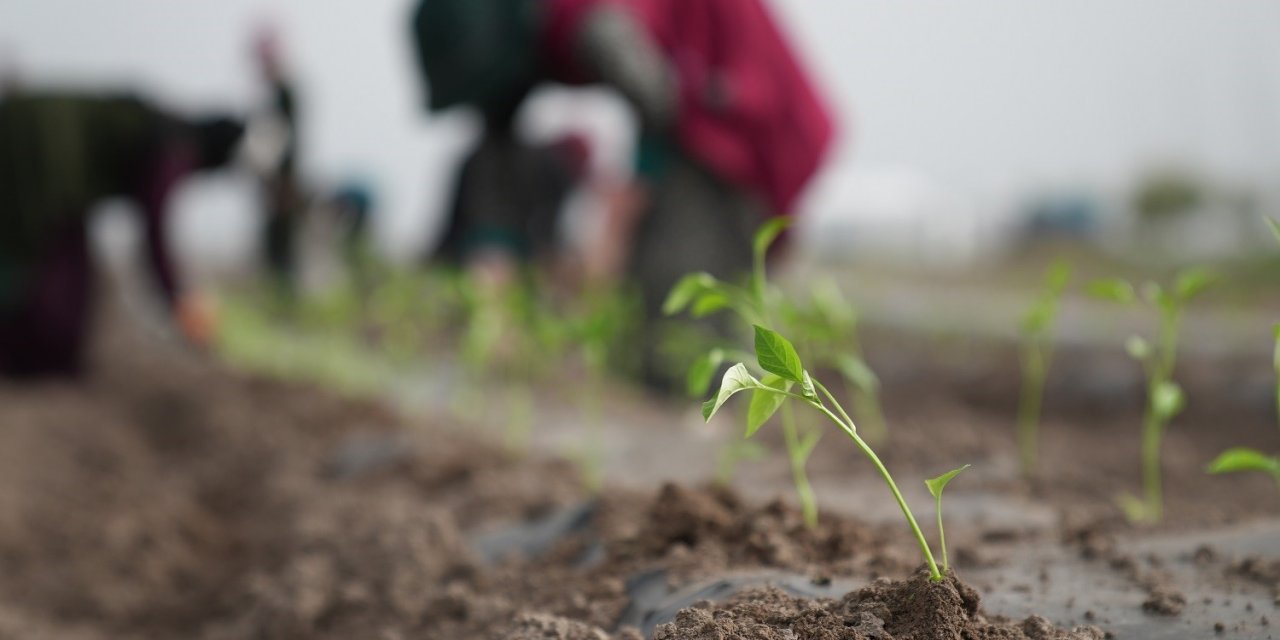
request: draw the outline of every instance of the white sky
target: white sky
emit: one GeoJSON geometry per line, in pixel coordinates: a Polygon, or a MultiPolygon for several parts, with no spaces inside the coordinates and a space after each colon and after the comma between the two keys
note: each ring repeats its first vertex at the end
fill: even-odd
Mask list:
{"type": "MultiPolygon", "coordinates": [[[[1182,161],[1229,178],[1262,184],[1280,174],[1280,3],[1257,0],[989,0],[962,2],[938,0],[776,0],[774,4],[840,112],[842,143],[809,206],[830,211],[855,198],[859,177],[898,167],[956,191],[983,197],[1067,185],[1115,188],[1152,163],[1182,161]]],[[[0,1],[0,69],[8,58],[31,83],[126,85],[141,88],[176,105],[249,107],[256,98],[249,46],[254,27],[266,19],[279,23],[305,99],[305,163],[322,181],[355,175],[374,180],[387,214],[380,231],[387,244],[402,251],[424,240],[448,183],[450,162],[468,136],[465,118],[428,119],[419,107],[419,86],[408,51],[406,0],[220,0],[216,2],[153,0],[5,0],[0,1]]]]}

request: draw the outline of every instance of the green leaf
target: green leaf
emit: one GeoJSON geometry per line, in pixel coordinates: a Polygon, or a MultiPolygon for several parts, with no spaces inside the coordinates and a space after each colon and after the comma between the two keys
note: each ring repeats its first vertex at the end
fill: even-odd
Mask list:
{"type": "Polygon", "coordinates": [[[720,388],[715,397],[704,403],[702,411],[705,420],[709,421],[728,399],[740,391],[765,388],[763,384],[751,375],[744,364],[739,363],[728,369],[722,379],[720,388]]]}
{"type": "Polygon", "coordinates": [[[1116,278],[1094,281],[1085,288],[1088,295],[1097,299],[1124,304],[1132,304],[1137,298],[1133,287],[1129,282],[1116,278]]]}
{"type": "Polygon", "coordinates": [[[1268,456],[1257,450],[1241,447],[1230,449],[1222,453],[1208,466],[1207,471],[1214,474],[1253,471],[1260,471],[1280,477],[1280,458],[1268,456]]]}
{"type": "Polygon", "coordinates": [[[716,348],[709,351],[701,356],[691,365],[687,375],[686,385],[689,396],[700,397],[705,395],[711,384],[716,371],[724,362],[726,355],[723,349],[716,348]]]}
{"type": "Polygon", "coordinates": [[[1024,316],[1021,324],[1022,332],[1027,335],[1037,335],[1043,332],[1048,325],[1053,313],[1052,300],[1042,299],[1037,302],[1024,316]]]}
{"type": "Polygon", "coordinates": [[[925,481],[929,491],[933,497],[940,498],[944,489],[950,481],[972,465],[966,464],[961,467],[947,472],[939,476],[925,481]]]}
{"type": "Polygon", "coordinates": [[[774,217],[759,228],[754,237],[753,244],[754,254],[756,257],[757,261],[763,258],[768,249],[782,232],[790,225],[791,220],[787,217],[774,217]]]}
{"type": "Polygon", "coordinates": [[[691,315],[696,318],[703,318],[716,312],[732,306],[732,300],[729,295],[722,291],[718,290],[710,290],[704,292],[694,301],[690,311],[691,315]]]}
{"type": "Polygon", "coordinates": [[[755,349],[759,366],[765,371],[795,382],[803,382],[804,372],[799,356],[791,342],[777,332],[754,324],[755,334],[755,349]]]}
{"type": "Polygon", "coordinates": [[[1180,273],[1176,279],[1174,288],[1177,296],[1181,301],[1185,302],[1198,295],[1218,279],[1211,271],[1203,268],[1193,268],[1180,273]]]}
{"type": "Polygon", "coordinates": [[[1264,218],[1272,232],[1277,241],[1280,242],[1280,224],[1274,219],[1268,216],[1264,216],[1264,218]]]}
{"type": "MultiPolygon", "coordinates": [[[[787,399],[786,395],[762,389],[758,389],[753,392],[747,415],[747,426],[745,437],[751,437],[771,418],[787,399]]],[[[782,391],[789,391],[792,383],[772,374],[768,374],[761,379],[763,386],[782,391]]]]}
{"type": "Polygon", "coordinates": [[[1054,261],[1048,268],[1045,275],[1045,285],[1047,290],[1056,296],[1061,294],[1070,280],[1072,270],[1070,264],[1064,260],[1059,259],[1054,261]]]}
{"type": "Polygon", "coordinates": [[[810,400],[815,401],[819,400],[814,382],[807,370],[803,372],[803,379],[801,382],[801,386],[802,396],[810,400]]]}
{"type": "Polygon", "coordinates": [[[1154,520],[1154,515],[1151,511],[1150,507],[1146,501],[1130,493],[1128,492],[1117,495],[1115,499],[1117,504],[1130,522],[1148,522],[1154,520]]]}
{"type": "Polygon", "coordinates": [[[1181,412],[1185,405],[1185,397],[1181,388],[1176,382],[1166,381],[1155,386],[1152,395],[1152,407],[1158,417],[1163,421],[1167,421],[1181,412]]]}
{"type": "Polygon", "coordinates": [[[1142,284],[1140,292],[1142,298],[1151,304],[1158,306],[1163,306],[1162,300],[1168,299],[1162,287],[1157,283],[1153,281],[1147,281],[1142,284]]]}
{"type": "Polygon", "coordinates": [[[1135,335],[1130,337],[1126,341],[1125,348],[1128,354],[1134,359],[1145,362],[1150,356],[1152,352],[1151,346],[1145,339],[1140,336],[1135,335]]]}
{"type": "Polygon", "coordinates": [[[668,295],[663,305],[663,314],[668,315],[674,315],[684,310],[696,297],[705,292],[716,287],[719,281],[709,274],[704,272],[690,273],[679,280],[668,295]]]}
{"type": "Polygon", "coordinates": [[[879,388],[880,384],[878,377],[863,359],[849,354],[841,354],[837,360],[837,367],[842,376],[859,390],[866,393],[873,393],[879,388]]]}
{"type": "Polygon", "coordinates": [[[843,329],[855,326],[858,322],[857,310],[845,299],[839,288],[833,280],[827,278],[814,287],[812,293],[812,299],[814,308],[820,316],[835,328],[843,329]]]}

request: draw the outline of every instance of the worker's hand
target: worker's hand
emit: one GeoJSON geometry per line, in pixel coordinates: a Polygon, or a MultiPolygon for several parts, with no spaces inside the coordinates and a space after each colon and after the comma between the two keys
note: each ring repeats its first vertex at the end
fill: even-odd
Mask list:
{"type": "Polygon", "coordinates": [[[215,299],[210,295],[198,292],[184,294],[178,299],[175,309],[175,319],[182,334],[187,341],[198,348],[205,349],[211,346],[216,335],[217,323],[217,309],[215,299]]]}

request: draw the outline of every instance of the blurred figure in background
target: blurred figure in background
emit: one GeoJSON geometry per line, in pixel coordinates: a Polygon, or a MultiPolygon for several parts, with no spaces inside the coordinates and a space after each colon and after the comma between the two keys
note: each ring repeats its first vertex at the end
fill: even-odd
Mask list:
{"type": "Polygon", "coordinates": [[[750,270],[752,231],[769,216],[790,214],[800,191],[816,171],[834,135],[830,114],[762,1],[757,0],[423,0],[414,18],[419,57],[429,82],[431,107],[438,110],[456,104],[508,104],[510,112],[538,82],[610,85],[626,98],[638,115],[641,129],[636,161],[637,185],[614,200],[600,245],[606,251],[626,250],[627,256],[600,256],[591,263],[625,265],[626,275],[641,287],[647,319],[647,369],[652,369],[662,302],[673,284],[686,273],[703,270],[730,280],[750,270]]]}
{"type": "Polygon", "coordinates": [[[373,285],[372,264],[374,257],[373,241],[370,233],[375,207],[374,194],[370,187],[360,182],[352,181],[344,184],[331,195],[325,204],[333,216],[339,231],[339,239],[343,261],[350,279],[357,291],[362,292],[368,291],[373,285]]]}
{"type": "Polygon", "coordinates": [[[485,130],[475,148],[466,155],[454,185],[445,234],[431,257],[435,262],[464,267],[482,280],[501,287],[511,283],[526,266],[535,265],[550,268],[560,258],[556,233],[566,201],[577,184],[586,179],[589,153],[586,142],[579,137],[570,136],[549,144],[531,144],[520,139],[515,129],[513,110],[485,111],[485,130]]]}
{"type": "Polygon", "coordinates": [[[202,346],[212,338],[210,310],[200,297],[182,287],[167,242],[167,201],[184,176],[228,165],[245,131],[241,121],[223,116],[186,118],[171,114],[133,95],[112,96],[69,93],[11,94],[0,101],[0,375],[19,377],[74,376],[81,371],[94,282],[87,238],[87,218],[92,205],[106,198],[123,197],[135,203],[142,217],[149,267],[164,299],[188,339],[202,346]]]}
{"type": "Polygon", "coordinates": [[[305,195],[298,177],[297,164],[299,153],[298,100],[291,77],[283,61],[279,36],[275,29],[268,27],[260,30],[254,48],[256,63],[269,94],[269,104],[264,117],[256,128],[255,136],[273,138],[272,143],[280,147],[264,155],[272,159],[256,169],[262,174],[265,209],[262,237],[264,263],[277,290],[286,298],[293,296],[298,285],[297,235],[306,206],[305,195]]]}

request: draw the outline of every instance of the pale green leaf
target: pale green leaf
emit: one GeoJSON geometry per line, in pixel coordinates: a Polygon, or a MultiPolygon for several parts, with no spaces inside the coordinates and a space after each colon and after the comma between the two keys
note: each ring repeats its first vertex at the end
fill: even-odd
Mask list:
{"type": "Polygon", "coordinates": [[[751,375],[744,364],[738,363],[729,369],[723,376],[720,388],[715,397],[704,403],[702,411],[705,420],[709,421],[730,397],[741,391],[752,389],[767,388],[751,375]]]}
{"type": "Polygon", "coordinates": [[[1040,334],[1045,330],[1051,320],[1054,309],[1051,300],[1047,299],[1041,299],[1032,307],[1027,312],[1023,317],[1021,327],[1023,334],[1033,336],[1040,334]]]}
{"type": "Polygon", "coordinates": [[[925,481],[928,489],[931,495],[939,499],[944,489],[950,481],[972,465],[966,464],[961,467],[947,472],[939,476],[925,481]]]}
{"type": "Polygon", "coordinates": [[[708,273],[698,272],[689,274],[680,279],[670,292],[663,304],[663,311],[665,315],[674,315],[684,310],[696,297],[705,292],[716,287],[718,281],[708,273]]]}
{"type": "Polygon", "coordinates": [[[701,397],[705,395],[711,384],[716,371],[724,362],[726,355],[723,349],[712,349],[695,360],[689,369],[686,382],[689,395],[695,397],[701,397]]]}
{"type": "Polygon", "coordinates": [[[835,328],[846,328],[855,326],[858,320],[857,311],[847,301],[834,281],[830,279],[825,279],[813,288],[812,297],[814,308],[823,318],[835,328]]]}
{"type": "Polygon", "coordinates": [[[691,315],[696,318],[703,318],[711,314],[732,306],[732,300],[730,296],[724,292],[719,290],[710,290],[703,293],[694,301],[690,310],[691,315]]]}
{"type": "Polygon", "coordinates": [[[1194,268],[1181,272],[1177,277],[1174,288],[1177,296],[1183,302],[1188,301],[1202,292],[1216,281],[1216,276],[1209,270],[1202,268],[1194,268]]]}
{"type": "Polygon", "coordinates": [[[841,354],[837,360],[837,367],[843,377],[856,388],[865,393],[873,393],[877,391],[880,385],[878,377],[863,359],[849,354],[841,354]]]}
{"type": "Polygon", "coordinates": [[[1280,477],[1280,458],[1266,455],[1259,451],[1247,448],[1232,448],[1222,453],[1208,466],[1207,471],[1214,474],[1253,471],[1260,471],[1280,477]]]}
{"type": "Polygon", "coordinates": [[[1114,278],[1094,281],[1085,288],[1088,295],[1097,299],[1124,304],[1130,304],[1136,300],[1136,295],[1133,287],[1129,282],[1114,278]]]}
{"type": "Polygon", "coordinates": [[[1176,382],[1166,381],[1155,386],[1152,395],[1152,407],[1158,417],[1163,421],[1167,421],[1181,412],[1185,405],[1185,397],[1181,388],[1176,382]]]}
{"type": "Polygon", "coordinates": [[[1140,361],[1146,361],[1150,356],[1152,352],[1151,346],[1145,339],[1140,336],[1134,335],[1127,339],[1125,344],[1125,348],[1128,354],[1133,358],[1140,361]]]}
{"type": "MultiPolygon", "coordinates": [[[[747,426],[745,437],[751,437],[771,418],[787,399],[787,395],[764,389],[758,389],[753,392],[747,415],[747,426]]],[[[792,383],[774,374],[767,374],[759,380],[764,386],[774,390],[783,391],[789,391],[792,383]]]]}
{"type": "Polygon", "coordinates": [[[1047,290],[1051,292],[1056,296],[1061,294],[1070,280],[1072,270],[1070,264],[1064,260],[1059,259],[1054,261],[1048,268],[1045,275],[1045,285],[1047,290]]]}
{"type": "Polygon", "coordinates": [[[1149,303],[1158,306],[1164,306],[1170,298],[1166,294],[1161,286],[1157,283],[1153,281],[1147,281],[1142,284],[1141,289],[1141,297],[1149,303]]]}
{"type": "Polygon", "coordinates": [[[1117,495],[1115,499],[1117,504],[1130,522],[1148,522],[1153,520],[1154,516],[1147,502],[1130,493],[1127,492],[1117,495]]]}
{"type": "Polygon", "coordinates": [[[801,386],[802,396],[810,400],[817,401],[819,400],[814,382],[807,370],[803,372],[801,386]]]}
{"type": "Polygon", "coordinates": [[[754,324],[755,336],[755,349],[759,366],[765,371],[795,382],[802,382],[804,371],[799,356],[791,342],[777,332],[754,324]]]}

